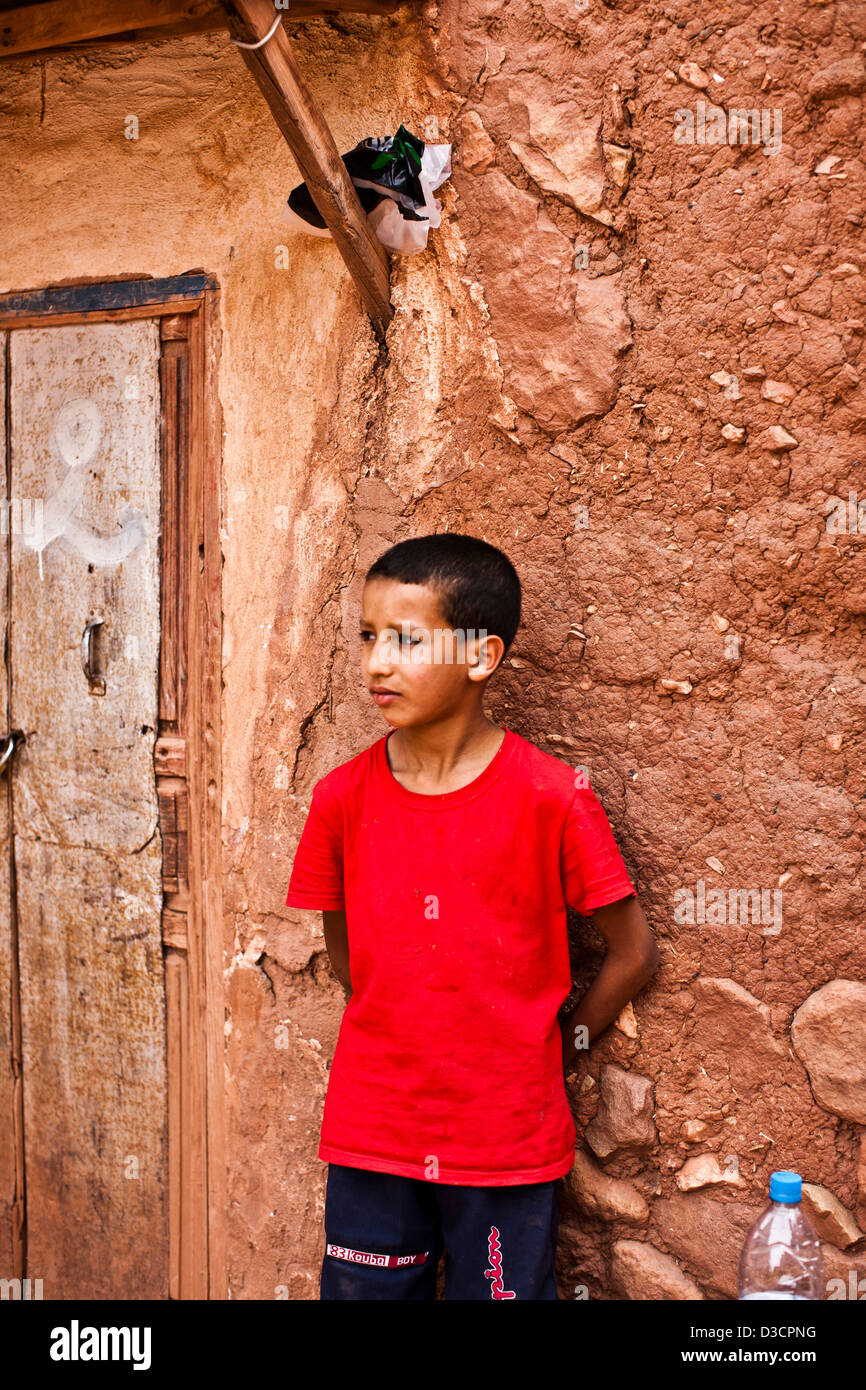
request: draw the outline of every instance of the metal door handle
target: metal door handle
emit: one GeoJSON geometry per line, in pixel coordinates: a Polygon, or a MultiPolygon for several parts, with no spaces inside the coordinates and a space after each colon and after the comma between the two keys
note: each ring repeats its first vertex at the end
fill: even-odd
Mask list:
{"type": "Polygon", "coordinates": [[[94,617],[87,622],[81,640],[81,657],[84,673],[87,679],[90,693],[96,695],[104,695],[106,687],[104,678],[95,674],[92,667],[93,647],[92,637],[94,629],[103,624],[104,619],[100,617],[94,617]]]}
{"type": "Polygon", "coordinates": [[[4,739],[6,746],[0,756],[0,772],[11,758],[14,751],[19,742],[23,744],[26,740],[23,731],[17,730],[12,730],[4,739]]]}

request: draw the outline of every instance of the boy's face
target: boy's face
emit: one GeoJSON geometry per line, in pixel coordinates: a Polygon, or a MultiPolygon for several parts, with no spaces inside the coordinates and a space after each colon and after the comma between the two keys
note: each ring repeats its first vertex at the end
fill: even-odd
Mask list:
{"type": "Polygon", "coordinates": [[[504,644],[496,635],[487,639],[486,665],[485,650],[479,634],[451,629],[441,612],[436,591],[424,584],[409,584],[377,575],[364,585],[360,620],[361,666],[364,683],[392,727],[405,727],[424,724],[449,717],[477,699],[476,683],[485,679],[498,663],[504,644]],[[376,690],[391,692],[390,696],[375,694],[376,690]]]}

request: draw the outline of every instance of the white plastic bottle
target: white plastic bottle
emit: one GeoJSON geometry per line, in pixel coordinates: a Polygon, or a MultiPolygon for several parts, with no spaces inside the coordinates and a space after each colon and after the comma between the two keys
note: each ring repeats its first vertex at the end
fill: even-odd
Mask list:
{"type": "Polygon", "coordinates": [[[802,1181],[799,1174],[786,1170],[772,1172],[770,1180],[770,1204],[750,1229],[739,1261],[739,1300],[787,1299],[798,1300],[823,1300],[825,1296],[825,1271],[820,1242],[801,1207],[802,1181]]]}

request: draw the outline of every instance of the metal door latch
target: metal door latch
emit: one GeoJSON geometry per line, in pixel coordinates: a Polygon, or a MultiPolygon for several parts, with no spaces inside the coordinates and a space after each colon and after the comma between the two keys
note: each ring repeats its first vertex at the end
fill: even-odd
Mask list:
{"type": "Polygon", "coordinates": [[[89,693],[100,696],[104,695],[106,690],[105,679],[94,672],[93,667],[93,630],[104,623],[104,619],[100,617],[93,617],[86,624],[81,640],[81,657],[83,669],[88,682],[89,693]]]}

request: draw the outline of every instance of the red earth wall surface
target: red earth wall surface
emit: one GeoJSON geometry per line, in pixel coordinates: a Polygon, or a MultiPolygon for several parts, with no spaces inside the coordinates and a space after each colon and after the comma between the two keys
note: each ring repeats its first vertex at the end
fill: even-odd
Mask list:
{"type": "MultiPolygon", "coordinates": [[[[783,1166],[803,1173],[807,1208],[823,1239],[831,1296],[850,1296],[849,1271],[866,1276],[866,997],[862,894],[864,810],[864,617],[866,613],[866,470],[863,465],[864,183],[862,149],[866,10],[856,4],[727,4],[711,24],[686,5],[468,2],[429,10],[428,137],[454,141],[454,179],[444,188],[445,224],[429,238],[438,276],[420,291],[411,269],[397,269],[390,350],[372,374],[363,467],[341,465],[352,499],[337,573],[319,589],[334,656],[310,670],[294,784],[306,800],[316,778],[384,732],[362,701],[353,628],[364,569],[389,542],[444,528],[482,535],[509,553],[524,582],[525,620],[489,695],[490,716],[591,775],[661,944],[662,964],[651,984],[592,1047],[570,1089],[580,1136],[574,1172],[562,1186],[561,1297],[736,1298],[736,1263],[746,1230],[765,1204],[770,1171],[783,1166]],[[735,111],[756,111],[764,124],[733,125],[735,111]]],[[[311,955],[302,1007],[330,1056],[342,1004],[319,951],[311,955]]],[[[575,922],[576,980],[585,985],[601,957],[601,939],[588,923],[575,922]]],[[[289,1000],[296,1023],[302,972],[275,970],[276,1007],[289,1000]]],[[[289,850],[303,821],[300,811],[285,821],[289,850]]],[[[341,458],[336,432],[323,439],[323,454],[341,458]]]]}

